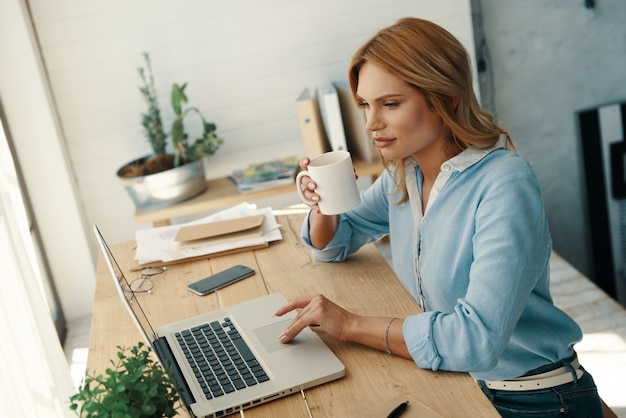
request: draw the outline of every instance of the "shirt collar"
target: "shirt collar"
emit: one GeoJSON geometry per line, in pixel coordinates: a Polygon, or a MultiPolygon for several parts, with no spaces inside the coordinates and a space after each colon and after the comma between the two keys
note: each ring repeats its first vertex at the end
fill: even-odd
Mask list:
{"type": "Polygon", "coordinates": [[[445,165],[458,171],[462,171],[471,166],[477,163],[489,154],[495,150],[505,148],[506,140],[506,134],[501,134],[497,142],[491,147],[484,149],[467,148],[460,153],[442,164],[442,172],[445,165]]]}
{"type": "MultiPolygon", "coordinates": [[[[488,148],[482,149],[467,148],[457,155],[441,164],[441,171],[449,171],[450,168],[459,171],[463,171],[469,167],[477,163],[492,152],[498,149],[504,149],[506,144],[506,134],[501,134],[497,142],[492,146],[488,148]]],[[[404,165],[405,169],[405,173],[409,173],[414,172],[415,167],[418,165],[413,156],[405,159],[404,165]]]]}

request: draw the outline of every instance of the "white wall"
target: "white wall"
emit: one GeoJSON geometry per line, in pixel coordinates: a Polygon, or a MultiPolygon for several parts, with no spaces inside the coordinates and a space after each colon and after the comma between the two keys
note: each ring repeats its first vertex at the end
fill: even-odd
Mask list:
{"type": "Polygon", "coordinates": [[[187,92],[191,104],[199,107],[208,119],[217,123],[219,135],[225,139],[225,144],[211,160],[206,175],[211,178],[225,175],[250,163],[303,153],[293,102],[304,87],[345,78],[349,58],[356,47],[378,29],[402,16],[410,14],[436,18],[472,45],[471,19],[468,0],[449,0],[435,4],[405,0],[381,3],[377,1],[258,1],[220,2],[203,0],[130,2],[123,0],[100,2],[35,0],[30,2],[33,16],[79,188],[89,221],[98,223],[106,237],[113,243],[131,240],[138,225],[133,223],[134,207],[115,177],[116,169],[130,160],[149,153],[149,147],[141,132],[140,115],[146,108],[138,89],[140,83],[137,68],[143,65],[142,51],[150,51],[162,110],[167,121],[171,120],[169,93],[173,82],[188,82],[187,92]]]}
{"type": "MultiPolygon", "coordinates": [[[[349,0],[291,1],[283,0],[223,2],[208,0],[153,0],[90,2],[78,0],[28,0],[51,88],[54,108],[46,110],[31,109],[30,123],[42,112],[53,114],[57,110],[61,136],[55,127],[47,127],[48,134],[32,137],[32,143],[17,150],[22,156],[43,148],[40,142],[60,140],[59,149],[66,149],[69,164],[66,171],[61,161],[55,166],[67,176],[65,187],[71,187],[73,174],[77,188],[77,208],[84,208],[85,224],[97,223],[111,244],[133,239],[136,228],[148,226],[133,224],[134,207],[115,177],[116,170],[127,161],[149,153],[149,145],[141,135],[140,114],[146,109],[137,87],[140,83],[137,68],[143,64],[141,52],[150,52],[165,121],[170,121],[169,92],[173,82],[187,82],[190,104],[199,107],[208,119],[218,123],[218,132],[227,142],[212,159],[206,177],[223,176],[250,163],[302,153],[294,101],[304,87],[313,87],[331,80],[345,79],[348,62],[354,50],[377,30],[404,16],[413,15],[436,21],[460,38],[470,53],[474,52],[469,0],[447,0],[435,2],[424,0],[349,0]]],[[[1,76],[10,82],[21,76],[26,84],[34,81],[24,76],[20,67],[6,63],[1,76]]],[[[63,302],[70,298],[65,275],[55,274],[63,302]]],[[[33,167],[32,173],[39,173],[39,182],[30,192],[46,195],[41,189],[48,177],[33,167]]],[[[67,248],[66,236],[54,235],[56,241],[45,246],[67,248]]],[[[74,261],[66,255],[54,254],[55,261],[73,267],[74,261]]],[[[6,98],[2,101],[19,102],[19,106],[29,106],[18,93],[6,98]]],[[[88,244],[93,260],[97,252],[88,229],[88,244]]],[[[24,141],[20,132],[13,132],[17,142],[24,141]]],[[[21,4],[26,0],[8,0],[13,4],[21,4]]],[[[11,24],[21,26],[24,22],[19,20],[11,24]]],[[[79,224],[80,213],[72,219],[79,224]]],[[[92,285],[93,277],[84,277],[92,285]]]]}
{"type": "MultiPolygon", "coordinates": [[[[34,213],[49,262],[52,275],[56,279],[60,300],[66,318],[70,320],[91,312],[91,302],[93,298],[95,270],[93,252],[89,250],[89,240],[86,235],[79,199],[75,192],[72,174],[68,169],[64,146],[50,98],[49,90],[33,38],[27,11],[20,0],[2,0],[0,4],[0,96],[6,116],[7,126],[11,134],[30,195],[34,213]]],[[[1,280],[17,280],[20,278],[3,276],[1,280]]]]}

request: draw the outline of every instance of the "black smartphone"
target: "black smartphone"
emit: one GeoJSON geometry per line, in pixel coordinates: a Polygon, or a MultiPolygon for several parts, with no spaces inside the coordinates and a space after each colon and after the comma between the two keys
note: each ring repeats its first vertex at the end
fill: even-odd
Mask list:
{"type": "Polygon", "coordinates": [[[226,286],[237,281],[255,274],[254,270],[248,267],[241,265],[236,265],[225,270],[195,282],[188,285],[187,289],[196,294],[202,296],[226,286]]]}

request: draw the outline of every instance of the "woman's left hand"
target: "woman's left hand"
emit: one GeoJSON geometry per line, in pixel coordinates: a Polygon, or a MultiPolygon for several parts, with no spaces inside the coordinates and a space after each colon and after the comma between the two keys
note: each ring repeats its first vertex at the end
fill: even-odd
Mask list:
{"type": "Polygon", "coordinates": [[[279,309],[274,315],[281,316],[295,309],[302,309],[289,326],[279,337],[279,341],[283,343],[287,343],[297,336],[306,326],[315,326],[319,328],[340,341],[349,341],[351,328],[358,316],[345,310],[322,295],[318,295],[294,299],[279,309]]]}

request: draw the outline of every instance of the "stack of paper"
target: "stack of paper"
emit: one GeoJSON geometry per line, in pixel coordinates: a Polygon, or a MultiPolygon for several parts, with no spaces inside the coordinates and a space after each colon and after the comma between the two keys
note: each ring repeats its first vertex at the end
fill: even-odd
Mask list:
{"type": "Polygon", "coordinates": [[[254,205],[243,203],[206,217],[186,224],[165,226],[136,231],[137,248],[135,258],[140,265],[159,263],[168,263],[191,258],[223,253],[234,250],[258,247],[283,238],[279,226],[270,207],[259,209],[254,205]],[[254,229],[262,225],[262,233],[258,233],[259,229],[254,229]],[[261,214],[263,220],[259,222],[261,214]]]}

